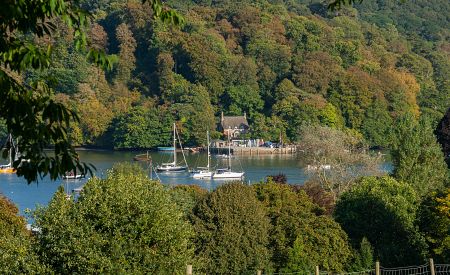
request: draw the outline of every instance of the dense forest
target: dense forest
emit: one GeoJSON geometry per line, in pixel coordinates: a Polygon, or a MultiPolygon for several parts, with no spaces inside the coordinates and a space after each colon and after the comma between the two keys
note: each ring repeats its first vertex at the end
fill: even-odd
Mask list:
{"type": "Polygon", "coordinates": [[[450,104],[450,3],[444,0],[399,2],[392,0],[366,1],[359,5],[330,12],[322,2],[285,0],[233,1],[167,1],[167,5],[177,10],[185,19],[185,25],[172,26],[153,20],[150,6],[139,1],[83,0],[80,5],[93,15],[88,37],[92,46],[118,57],[113,70],[105,71],[88,62],[83,54],[78,52],[73,45],[74,34],[61,23],[51,39],[39,39],[35,42],[43,46],[53,44],[52,64],[49,69],[36,71],[30,69],[23,77],[25,81],[44,79],[56,91],[55,98],[78,112],[81,121],[72,125],[70,134],[74,145],[92,145],[119,149],[134,148],[149,148],[170,143],[170,125],[175,120],[181,130],[183,140],[190,145],[204,145],[206,129],[216,129],[217,118],[221,111],[231,116],[247,113],[252,131],[250,136],[277,141],[281,135],[284,142],[297,142],[301,125],[314,124],[350,130],[363,136],[372,146],[388,146],[388,133],[397,118],[406,113],[425,116],[437,124],[450,104]]]}

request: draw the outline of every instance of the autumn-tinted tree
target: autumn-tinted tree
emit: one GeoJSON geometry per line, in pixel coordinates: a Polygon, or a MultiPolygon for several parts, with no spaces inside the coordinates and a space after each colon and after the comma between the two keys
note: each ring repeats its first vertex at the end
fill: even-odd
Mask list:
{"type": "Polygon", "coordinates": [[[26,223],[24,218],[19,216],[19,212],[16,206],[4,196],[0,194],[0,249],[2,256],[0,259],[0,272],[4,274],[48,274],[52,271],[43,264],[42,264],[34,249],[35,244],[31,232],[25,227],[26,223]]]}
{"type": "Polygon", "coordinates": [[[434,192],[423,199],[418,212],[418,222],[420,230],[425,236],[426,241],[429,247],[429,255],[434,258],[438,262],[448,262],[450,259],[450,237],[449,233],[450,229],[450,189],[447,188],[445,191],[434,192]]]}
{"type": "Polygon", "coordinates": [[[120,50],[118,56],[119,60],[115,68],[116,72],[114,80],[126,84],[131,78],[132,71],[135,67],[136,59],[134,54],[136,47],[136,41],[128,25],[122,22],[116,29],[116,37],[119,43],[120,50]]]}
{"type": "Polygon", "coordinates": [[[326,52],[314,52],[308,53],[299,65],[293,68],[294,73],[293,75],[293,79],[297,86],[309,93],[316,93],[325,95],[332,80],[339,78],[342,69],[336,60],[326,52]]]}

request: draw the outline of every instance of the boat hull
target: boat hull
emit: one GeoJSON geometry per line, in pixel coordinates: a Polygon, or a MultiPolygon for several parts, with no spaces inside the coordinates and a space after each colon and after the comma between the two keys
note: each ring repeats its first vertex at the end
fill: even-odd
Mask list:
{"type": "Polygon", "coordinates": [[[75,180],[84,178],[84,175],[66,175],[62,177],[64,178],[62,179],[71,180],[75,180]]]}
{"type": "Polygon", "coordinates": [[[160,151],[174,151],[174,147],[157,147],[157,150],[160,151]]]}
{"type": "Polygon", "coordinates": [[[213,175],[213,179],[242,179],[243,175],[244,177],[244,172],[231,172],[231,171],[229,172],[216,173],[213,175]]]}
{"type": "Polygon", "coordinates": [[[187,168],[186,166],[182,166],[166,167],[161,167],[159,166],[156,168],[158,172],[183,172],[187,170],[187,168]]]}
{"type": "Polygon", "coordinates": [[[16,172],[17,171],[13,168],[3,168],[1,169],[0,170],[0,174],[12,174],[16,172]]]}
{"type": "Polygon", "coordinates": [[[212,175],[212,172],[193,172],[192,177],[195,179],[211,179],[212,175]]]}

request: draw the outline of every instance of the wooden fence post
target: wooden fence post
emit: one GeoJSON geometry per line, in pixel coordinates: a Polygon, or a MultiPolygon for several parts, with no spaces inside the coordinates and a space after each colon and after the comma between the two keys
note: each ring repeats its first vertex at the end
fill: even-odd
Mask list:
{"type": "Polygon", "coordinates": [[[192,271],[192,265],[187,265],[186,268],[186,275],[192,275],[193,274],[192,271]]]}
{"type": "Polygon", "coordinates": [[[380,271],[380,262],[378,261],[376,261],[375,269],[375,273],[376,275],[380,275],[381,274],[380,271]]]}
{"type": "Polygon", "coordinates": [[[432,258],[430,258],[429,261],[431,275],[435,275],[435,271],[434,262],[432,258]]]}
{"type": "Polygon", "coordinates": [[[315,266],[315,275],[319,275],[320,273],[319,266],[315,266]]]}

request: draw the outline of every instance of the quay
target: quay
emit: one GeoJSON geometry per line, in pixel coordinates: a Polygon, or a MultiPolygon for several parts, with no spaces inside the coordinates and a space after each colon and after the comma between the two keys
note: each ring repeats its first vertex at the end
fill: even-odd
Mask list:
{"type": "MultiPolygon", "coordinates": [[[[234,146],[230,147],[231,153],[235,155],[257,155],[280,154],[296,154],[297,152],[297,146],[293,145],[287,145],[289,146],[284,146],[279,148],[263,147],[250,147],[234,146]]],[[[210,149],[212,154],[228,154],[228,147],[213,147],[210,149]]]]}

